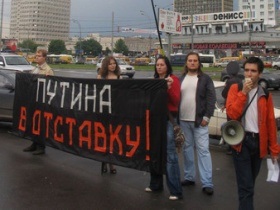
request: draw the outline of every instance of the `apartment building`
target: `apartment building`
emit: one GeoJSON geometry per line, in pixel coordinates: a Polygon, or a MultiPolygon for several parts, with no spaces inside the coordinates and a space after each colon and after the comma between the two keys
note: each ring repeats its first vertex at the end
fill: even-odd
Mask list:
{"type": "Polygon", "coordinates": [[[278,0],[239,0],[239,10],[246,10],[250,9],[251,10],[253,19],[259,20],[263,20],[265,25],[269,26],[273,26],[280,25],[280,1],[278,0]]]}
{"type": "Polygon", "coordinates": [[[174,11],[182,13],[184,15],[197,14],[201,14],[218,12],[222,12],[233,11],[233,0],[174,0],[174,11]]]}
{"type": "Polygon", "coordinates": [[[20,43],[21,42],[27,39],[31,39],[38,44],[45,44],[50,41],[55,39],[66,40],[68,39],[70,24],[70,18],[71,0],[30,0],[11,0],[11,7],[10,30],[10,37],[18,39],[20,43]]]}

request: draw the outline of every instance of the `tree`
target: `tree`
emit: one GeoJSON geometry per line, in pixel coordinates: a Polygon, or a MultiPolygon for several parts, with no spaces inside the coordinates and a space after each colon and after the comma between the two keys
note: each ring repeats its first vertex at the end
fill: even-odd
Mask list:
{"type": "MultiPolygon", "coordinates": [[[[85,40],[81,42],[81,48],[83,51],[85,55],[89,55],[98,56],[102,51],[102,47],[100,43],[93,39],[88,39],[90,40],[85,40]]],[[[77,42],[75,48],[78,49],[80,48],[80,42],[77,42]]]]}
{"type": "Polygon", "coordinates": [[[37,48],[39,45],[34,42],[34,41],[30,39],[27,39],[17,45],[21,48],[23,48],[29,51],[34,53],[35,51],[36,53],[37,48]]]}
{"type": "Polygon", "coordinates": [[[124,55],[128,55],[129,50],[124,41],[125,40],[120,39],[116,41],[114,50],[113,51],[117,53],[122,53],[124,55]]]}
{"type": "Polygon", "coordinates": [[[52,40],[49,45],[48,50],[49,53],[54,54],[62,54],[67,52],[65,44],[66,43],[62,40],[52,40]]]}

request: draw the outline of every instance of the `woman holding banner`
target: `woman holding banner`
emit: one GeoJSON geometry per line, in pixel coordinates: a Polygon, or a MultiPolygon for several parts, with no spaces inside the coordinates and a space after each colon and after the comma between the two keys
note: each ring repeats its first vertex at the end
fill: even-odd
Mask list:
{"type": "MultiPolygon", "coordinates": [[[[180,172],[178,160],[178,156],[176,150],[174,136],[173,126],[168,117],[168,113],[166,113],[167,125],[167,152],[166,175],[166,180],[170,193],[169,200],[175,200],[182,199],[182,189],[180,181],[180,172]]],[[[180,84],[179,80],[176,76],[172,74],[172,68],[170,62],[167,57],[163,56],[159,56],[156,61],[154,79],[164,79],[167,81],[168,91],[167,89],[168,99],[168,105],[167,103],[168,110],[172,115],[175,120],[178,116],[178,110],[180,99],[180,84]]],[[[151,178],[149,187],[145,188],[145,192],[154,192],[163,190],[163,174],[158,174],[151,168],[150,174],[151,178]]]]}
{"type": "MultiPolygon", "coordinates": [[[[121,78],[120,73],[120,68],[116,60],[113,56],[109,56],[105,58],[104,58],[102,62],[101,68],[99,74],[97,75],[97,79],[119,79],[121,78]]],[[[102,162],[101,168],[101,172],[102,174],[107,172],[107,164],[108,163],[102,162]]],[[[117,172],[113,164],[109,164],[110,172],[112,174],[116,174],[117,172]]]]}

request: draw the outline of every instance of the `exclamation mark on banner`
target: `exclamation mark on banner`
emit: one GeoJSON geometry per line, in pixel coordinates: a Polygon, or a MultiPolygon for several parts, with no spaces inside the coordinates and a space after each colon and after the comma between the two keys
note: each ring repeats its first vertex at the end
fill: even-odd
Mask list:
{"type": "Polygon", "coordinates": [[[148,110],[146,110],[146,151],[147,149],[146,160],[148,160],[149,162],[150,158],[149,154],[150,148],[150,111],[148,110]]]}

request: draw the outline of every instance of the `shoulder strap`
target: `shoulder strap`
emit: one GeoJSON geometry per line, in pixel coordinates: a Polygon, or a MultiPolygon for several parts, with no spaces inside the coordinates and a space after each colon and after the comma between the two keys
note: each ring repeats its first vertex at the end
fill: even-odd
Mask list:
{"type": "MultiPolygon", "coordinates": [[[[265,94],[266,99],[268,99],[269,95],[269,91],[265,88],[262,87],[263,90],[265,94]]],[[[243,87],[243,83],[238,83],[238,91],[241,91],[243,87]]]]}

